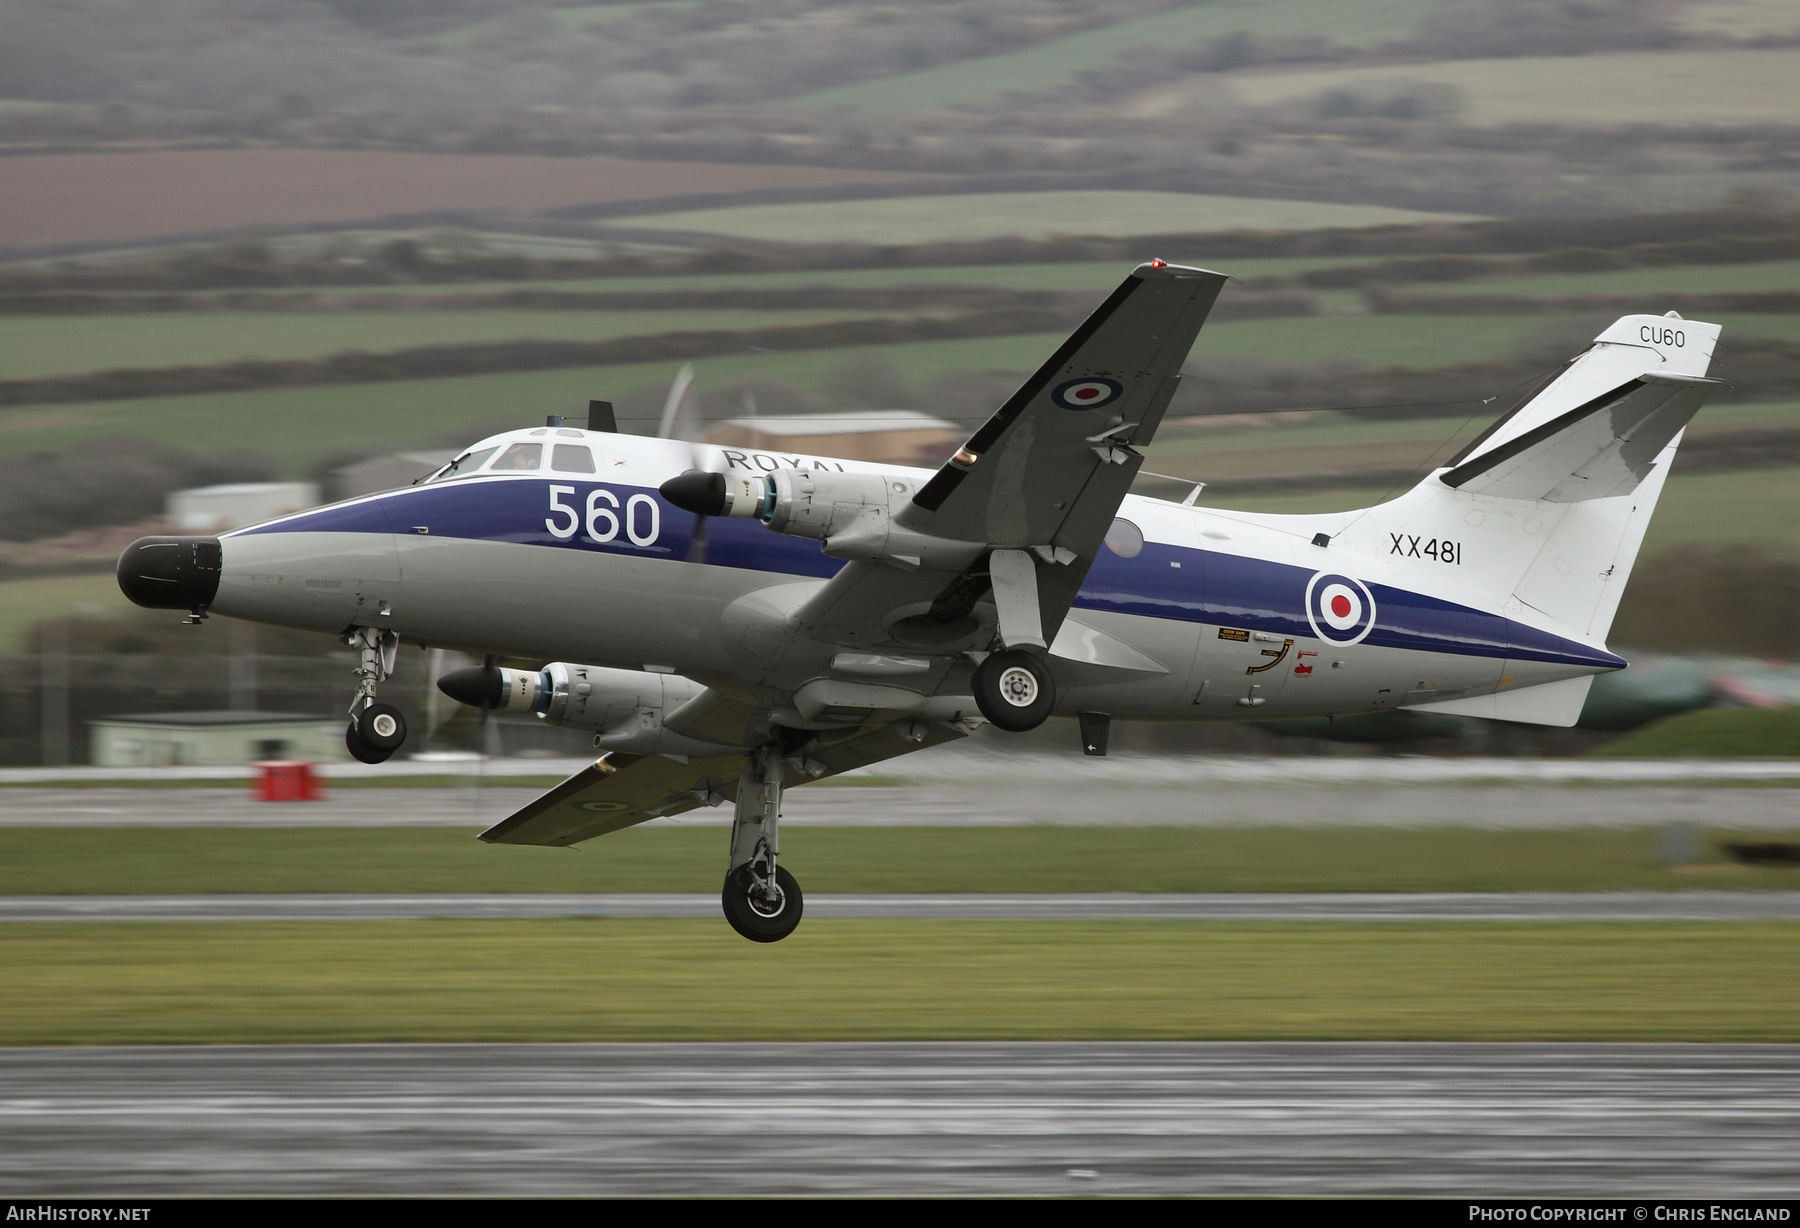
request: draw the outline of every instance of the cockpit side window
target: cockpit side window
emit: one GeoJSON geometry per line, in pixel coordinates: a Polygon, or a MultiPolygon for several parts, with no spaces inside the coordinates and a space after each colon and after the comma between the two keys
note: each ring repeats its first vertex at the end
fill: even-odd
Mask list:
{"type": "Polygon", "coordinates": [[[579,445],[559,444],[553,448],[553,469],[564,472],[592,474],[596,472],[592,452],[588,447],[579,445]]]}
{"type": "Polygon", "coordinates": [[[446,481],[471,475],[499,450],[497,446],[465,453],[439,471],[424,479],[425,483],[446,481]]]}
{"type": "Polygon", "coordinates": [[[535,471],[541,466],[543,445],[535,442],[527,443],[521,442],[509,446],[491,466],[490,472],[513,471],[535,471]]]}

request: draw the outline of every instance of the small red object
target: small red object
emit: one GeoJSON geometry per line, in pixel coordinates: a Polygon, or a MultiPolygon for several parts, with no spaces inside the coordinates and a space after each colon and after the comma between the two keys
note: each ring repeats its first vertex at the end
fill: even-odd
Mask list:
{"type": "Polygon", "coordinates": [[[314,774],[312,763],[301,761],[262,761],[253,765],[256,770],[254,797],[266,802],[311,801],[322,800],[322,791],[314,774]]]}
{"type": "Polygon", "coordinates": [[[1156,269],[1167,267],[1167,262],[1159,258],[1153,258],[1149,266],[1156,269]]]}

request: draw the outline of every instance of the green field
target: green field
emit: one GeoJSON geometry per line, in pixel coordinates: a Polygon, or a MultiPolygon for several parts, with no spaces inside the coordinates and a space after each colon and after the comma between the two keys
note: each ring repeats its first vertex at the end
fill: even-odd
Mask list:
{"type": "Polygon", "coordinates": [[[1714,708],[1669,716],[1590,753],[1592,757],[1631,759],[1692,758],[1751,758],[1785,760],[1800,759],[1800,708],[1714,708]]]}
{"type": "MultiPolygon", "coordinates": [[[[1457,282],[1412,284],[1403,288],[1414,293],[1524,294],[1554,296],[1677,293],[1690,294],[1800,289],[1800,260],[1629,268],[1602,272],[1504,275],[1457,282]]],[[[1646,304],[1646,310],[1654,310],[1654,304],[1646,304]]]]}
{"type": "MultiPolygon", "coordinates": [[[[527,423],[551,412],[581,413],[592,396],[609,399],[645,385],[666,386],[680,364],[673,361],[507,374],[150,398],[0,410],[0,453],[49,449],[97,435],[140,435],[195,449],[252,448],[271,453],[287,474],[302,474],[314,455],[347,446],[415,448],[455,430],[509,420],[527,423]]],[[[1194,351],[1195,359],[1245,357],[1303,362],[1343,356],[1373,365],[1426,366],[1484,358],[1553,322],[1556,316],[1367,316],[1264,320],[1222,324],[1204,330],[1194,351]]],[[[1059,333],[702,359],[695,364],[702,390],[761,374],[817,391],[846,360],[878,354],[920,385],[957,370],[1031,371],[1064,339],[1059,333]]]]}
{"type": "Polygon", "coordinates": [[[1674,15],[1675,24],[1688,29],[1723,34],[1730,38],[1746,39],[1768,36],[1789,36],[1800,32],[1800,12],[1790,0],[1715,0],[1714,3],[1688,5],[1674,15]]]}
{"type": "MultiPolygon", "coordinates": [[[[1498,407],[1469,406],[1465,417],[1362,421],[1347,414],[1327,412],[1298,415],[1302,420],[1276,415],[1208,427],[1205,419],[1173,421],[1165,425],[1148,451],[1147,469],[1198,480],[1263,477],[1281,478],[1312,472],[1324,473],[1406,468],[1448,458],[1492,422],[1498,407]]],[[[1707,406],[1687,435],[1692,440],[1751,429],[1800,429],[1800,402],[1784,401],[1707,406]]],[[[1157,493],[1156,488],[1144,485],[1144,492],[1157,493]]]]}
{"type": "MultiPolygon", "coordinates": [[[[1675,869],[1657,860],[1655,831],[1582,828],[1506,831],[1468,829],[1103,827],[873,828],[793,826],[783,834],[783,858],[811,893],[960,892],[1474,891],[1735,888],[1800,888],[1800,869],[1739,866],[1716,851],[1727,833],[1710,832],[1708,861],[1675,869]]],[[[701,820],[680,825],[633,828],[570,850],[481,844],[468,827],[216,828],[0,827],[0,895],[178,893],[715,892],[722,872],[725,832],[721,821],[701,820]]]]}
{"type": "Polygon", "coordinates": [[[743,942],[719,920],[580,921],[405,921],[362,923],[11,923],[0,927],[0,1044],[727,1040],[1024,1039],[1284,1039],[1800,1041],[1800,980],[1792,972],[1799,923],[1085,923],[808,921],[788,940],[769,947],[743,942]]]}
{"type": "MultiPolygon", "coordinates": [[[[58,448],[97,435],[147,436],[192,449],[253,448],[272,454],[287,475],[299,476],[316,455],[349,446],[402,450],[419,447],[462,429],[539,422],[546,413],[585,414],[589,398],[615,399],[624,392],[649,385],[665,389],[681,364],[673,361],[463,377],[151,398],[0,410],[0,453],[58,448]]],[[[881,354],[920,382],[963,369],[1029,370],[1042,362],[1064,338],[1047,334],[715,358],[695,362],[701,390],[764,374],[815,389],[842,363],[864,354],[881,354]]],[[[626,430],[653,430],[653,423],[621,421],[626,430]]]]}
{"type": "MultiPolygon", "coordinates": [[[[1352,359],[1360,366],[1422,369],[1502,357],[1512,351],[1520,342],[1569,318],[1551,315],[1441,316],[1368,315],[1344,317],[1328,316],[1257,320],[1213,325],[1203,329],[1191,354],[1196,363],[1215,357],[1248,357],[1271,361],[1307,363],[1330,359],[1352,359]]],[[[1293,408],[1315,408],[1304,403],[1293,408]]]]}
{"type": "Polygon", "coordinates": [[[1006,237],[1042,238],[1060,235],[1137,235],[1243,229],[1288,230],[1462,220],[1469,215],[1435,214],[1387,207],[1144,191],[1054,191],[943,196],[909,196],[870,200],[746,206],[613,218],[619,226],[701,232],[770,241],[896,244],[1006,237]]]}
{"type": "Polygon", "coordinates": [[[1236,33],[1263,35],[1319,35],[1348,46],[1370,46],[1403,36],[1430,6],[1433,0],[1216,0],[1145,17],[1129,19],[1005,54],[965,60],[924,70],[809,93],[786,100],[782,106],[847,108],[888,113],[913,113],[998,99],[1008,93],[1039,93],[1077,80],[1083,73],[1105,67],[1117,55],[1137,47],[1169,49],[1191,46],[1236,33]]]}
{"type": "Polygon", "coordinates": [[[22,651],[22,637],[34,623],[59,613],[87,615],[119,613],[134,608],[120,591],[112,572],[102,574],[56,576],[0,581],[0,653],[22,651]]]}
{"type": "Polygon", "coordinates": [[[0,379],[25,379],[109,369],[215,365],[249,359],[310,359],[348,351],[381,352],[419,346],[530,339],[591,341],[690,330],[736,330],[869,316],[876,313],[836,309],[792,311],[718,310],[632,311],[554,311],[188,312],[70,316],[0,316],[0,379]]]}
{"type": "MultiPolygon", "coordinates": [[[[749,273],[688,273],[645,276],[548,279],[501,283],[483,282],[332,288],[330,297],[481,295],[503,290],[525,289],[570,292],[643,292],[674,293],[684,291],[778,289],[818,286],[869,288],[916,285],[973,285],[1006,289],[1045,290],[1094,290],[1097,302],[1133,269],[1135,259],[992,265],[945,265],[887,268],[810,269],[749,273]]],[[[1213,259],[1184,251],[1178,254],[1184,263],[1198,263],[1241,278],[1283,276],[1305,270],[1369,264],[1367,256],[1263,258],[1224,256],[1213,259]]],[[[312,291],[269,290],[259,293],[274,300],[312,291]]],[[[1174,252],[1145,251],[1141,258],[1174,257],[1174,252]]]]}
{"type": "MultiPolygon", "coordinates": [[[[1645,557],[1676,546],[1746,546],[1788,550],[1800,549],[1800,468],[1790,467],[1682,476],[1678,458],[1676,471],[1669,479],[1641,550],[1645,557]]],[[[1392,487],[1348,484],[1340,488],[1270,495],[1204,493],[1204,506],[1288,514],[1350,510],[1368,506],[1399,491],[1392,487]]]]}
{"type": "Polygon", "coordinates": [[[1595,125],[1789,123],[1800,100],[1800,50],[1782,48],[1527,57],[1400,64],[1366,68],[1291,70],[1232,74],[1230,88],[1247,104],[1263,106],[1307,98],[1331,90],[1378,90],[1412,82],[1440,84],[1460,89],[1464,102],[1461,121],[1477,125],[1528,123],[1595,125]]]}

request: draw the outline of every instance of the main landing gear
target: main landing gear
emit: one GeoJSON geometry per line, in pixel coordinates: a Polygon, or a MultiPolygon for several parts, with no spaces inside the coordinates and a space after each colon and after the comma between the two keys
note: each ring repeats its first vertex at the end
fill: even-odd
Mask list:
{"type": "Polygon", "coordinates": [[[797,882],[787,870],[778,866],[778,824],[783,786],[784,763],[780,747],[771,743],[747,757],[740,779],[732,830],[730,862],[722,893],[723,912],[734,930],[748,940],[767,943],[776,942],[792,933],[801,920],[805,901],[797,882]]]}
{"type": "Polygon", "coordinates": [[[1030,648],[1012,648],[990,653],[975,670],[973,678],[974,699],[983,716],[998,728],[1010,732],[1025,732],[1042,724],[1050,715],[1055,703],[1055,683],[1046,659],[1041,652],[1030,648]]]}
{"type": "Polygon", "coordinates": [[[358,688],[349,711],[350,718],[345,735],[346,748],[355,759],[370,764],[383,763],[400,748],[407,736],[406,720],[398,708],[375,700],[376,685],[394,672],[399,642],[395,632],[356,627],[344,637],[348,645],[361,648],[361,662],[357,670],[358,688]]]}

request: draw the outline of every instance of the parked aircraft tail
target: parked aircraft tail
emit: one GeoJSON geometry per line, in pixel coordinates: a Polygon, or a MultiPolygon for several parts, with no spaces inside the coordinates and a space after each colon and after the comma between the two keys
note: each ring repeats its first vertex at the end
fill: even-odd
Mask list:
{"type": "MultiPolygon", "coordinates": [[[[1441,567],[1443,576],[1484,608],[1539,629],[1603,647],[1685,427],[1717,383],[1705,377],[1721,327],[1670,315],[1626,315],[1599,335],[1593,345],[1543,382],[1466,448],[1403,497],[1341,518],[1332,544],[1441,567]]],[[[1432,705],[1438,711],[1568,726],[1578,719],[1591,677],[1585,675],[1493,695],[1432,705]]]]}

